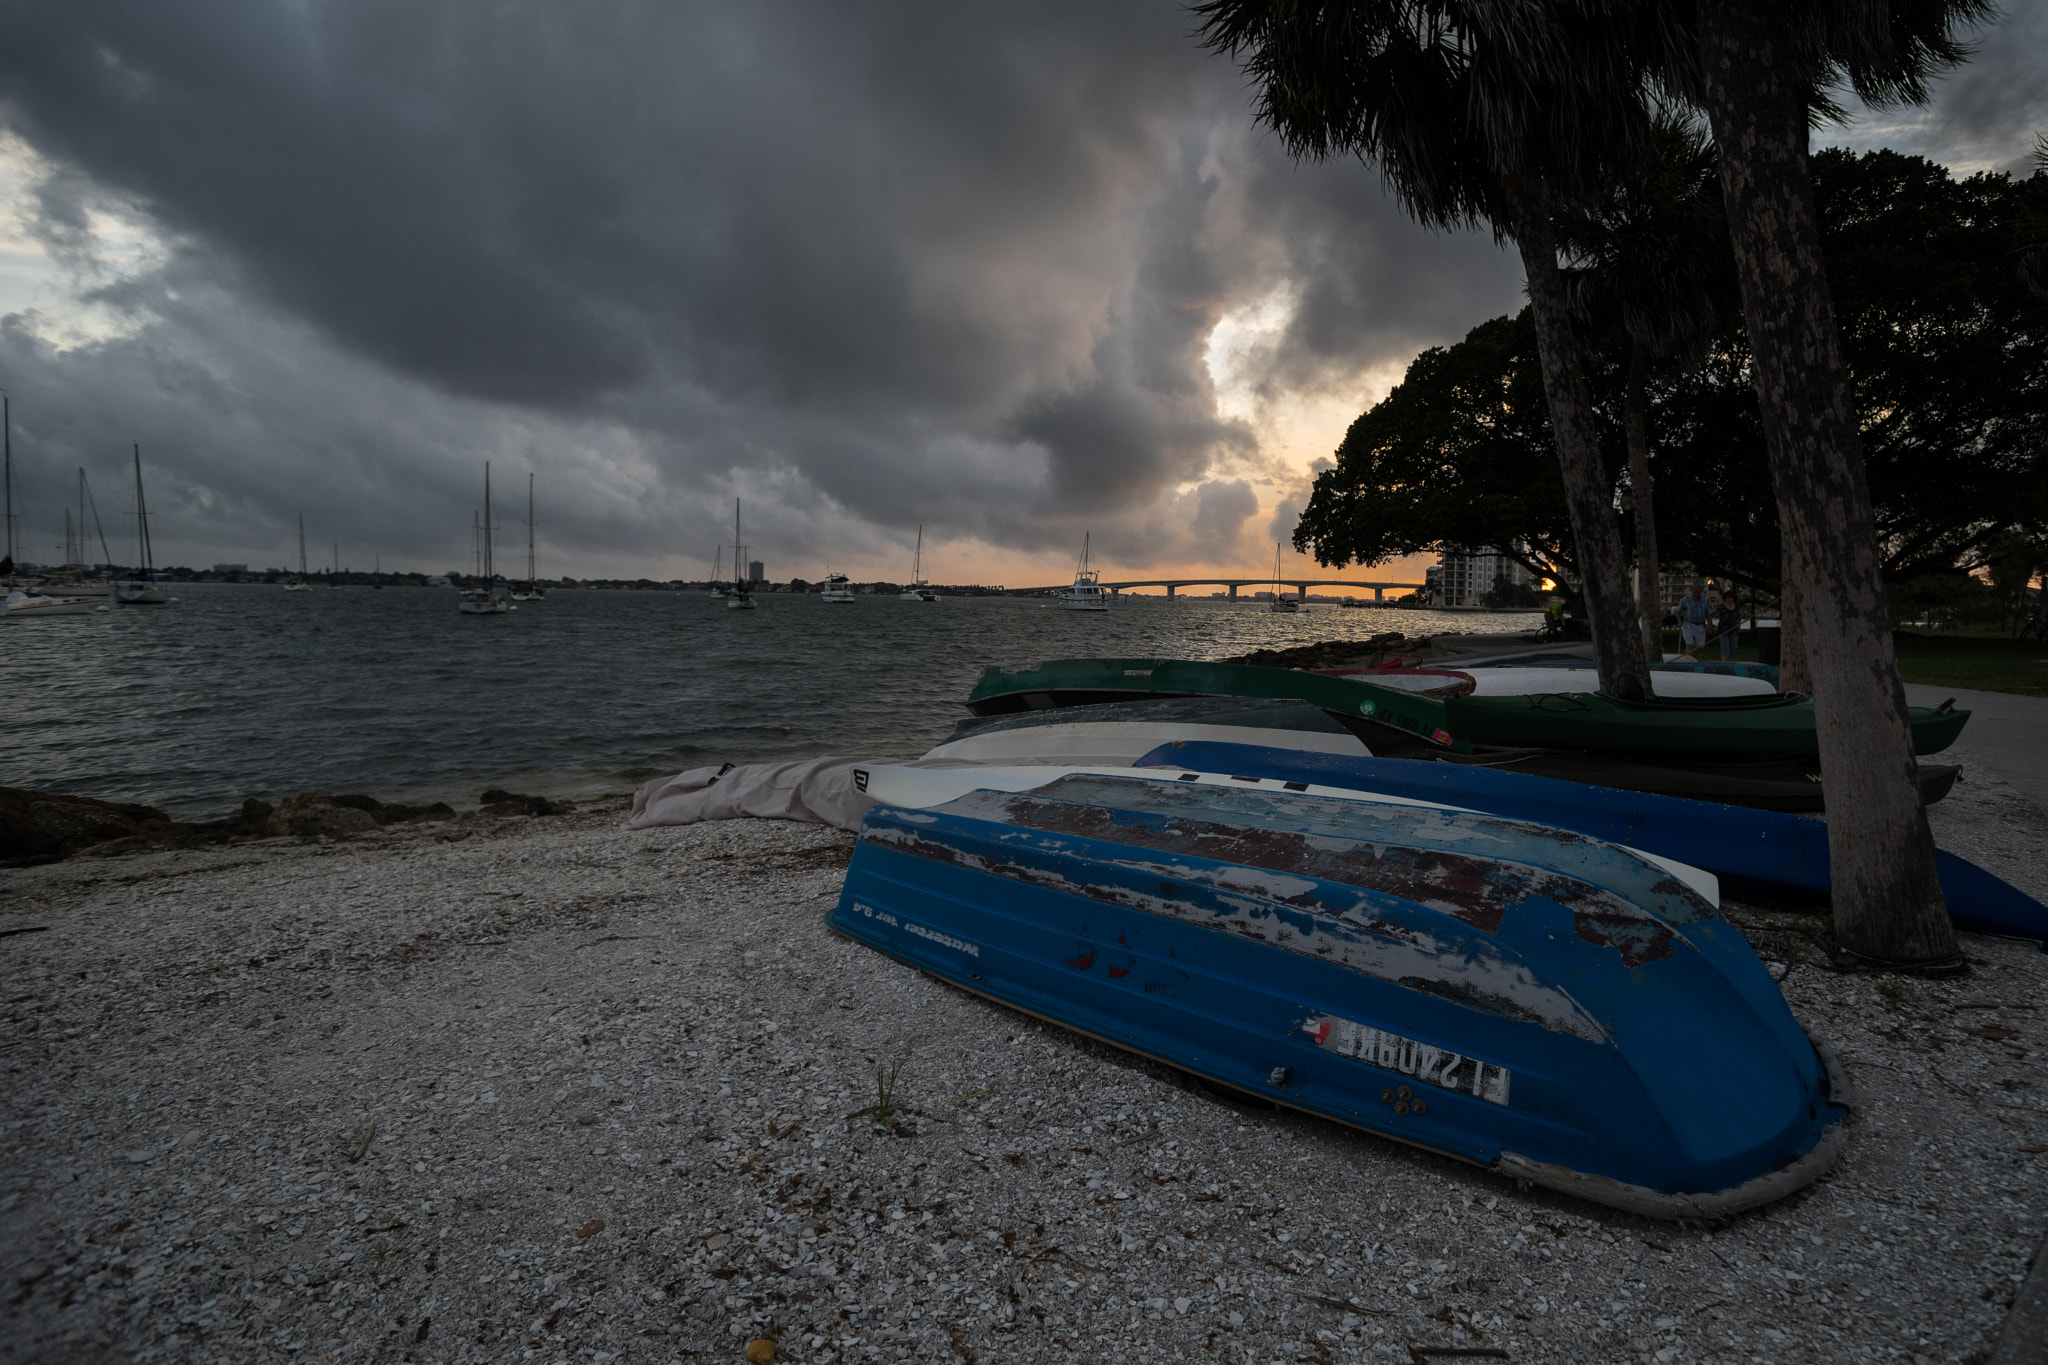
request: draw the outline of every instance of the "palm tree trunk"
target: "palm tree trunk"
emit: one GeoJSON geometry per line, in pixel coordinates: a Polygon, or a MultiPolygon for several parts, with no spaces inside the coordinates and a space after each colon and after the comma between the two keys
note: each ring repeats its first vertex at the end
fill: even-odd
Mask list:
{"type": "Polygon", "coordinates": [[[1592,633],[1601,690],[1617,696],[1636,700],[1649,695],[1649,679],[1613,506],[1613,487],[1606,477],[1596,439],[1590,397],[1570,323],[1570,310],[1549,218],[1538,192],[1525,184],[1504,187],[1515,219],[1514,234],[1524,262],[1544,384],[1573,532],[1583,596],[1592,633]]]}
{"type": "Polygon", "coordinates": [[[1648,354],[1642,344],[1632,342],[1625,394],[1624,413],[1629,462],[1630,489],[1634,507],[1636,558],[1636,609],[1647,662],[1661,661],[1663,647],[1660,566],[1654,510],[1654,491],[1649,466],[1648,402],[1647,395],[1648,354]]]}
{"type": "Polygon", "coordinates": [[[1788,576],[1782,581],[1780,596],[1780,692],[1813,693],[1813,684],[1807,660],[1808,656],[1798,608],[1798,591],[1788,576]]]}
{"type": "Polygon", "coordinates": [[[1836,938],[1850,952],[1902,966],[1941,968],[1962,963],[1935,871],[1933,843],[1921,799],[1879,566],[1872,505],[1824,266],[1808,164],[1808,92],[1804,73],[1793,65],[1792,10],[1775,0],[1719,0],[1698,7],[1705,107],[1715,135],[1782,530],[1784,566],[1814,686],[1821,767],[1826,781],[1836,938]]]}

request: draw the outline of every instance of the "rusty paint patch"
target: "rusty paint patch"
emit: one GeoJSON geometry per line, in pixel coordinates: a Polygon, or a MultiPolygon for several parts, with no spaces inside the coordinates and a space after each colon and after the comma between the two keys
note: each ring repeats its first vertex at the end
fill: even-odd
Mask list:
{"type": "Polygon", "coordinates": [[[1618,919],[1591,909],[1574,910],[1573,921],[1575,935],[1585,942],[1615,949],[1626,967],[1634,969],[1653,961],[1674,956],[1673,933],[1669,927],[1655,921],[1642,918],[1618,919]]]}
{"type": "Polygon", "coordinates": [[[1127,967],[1109,967],[1106,972],[1110,977],[1120,979],[1129,976],[1131,969],[1127,967]]]}
{"type": "Polygon", "coordinates": [[[1247,883],[1247,888],[1286,904],[1322,910],[1313,882],[1331,882],[1377,890],[1449,915],[1488,934],[1497,934],[1508,910],[1538,897],[1617,920],[1650,919],[1642,910],[1616,894],[1561,873],[1522,862],[1435,849],[1237,825],[1178,816],[1153,824],[1117,818],[1116,811],[1024,794],[1004,794],[999,803],[1003,824],[1292,874],[1303,880],[1298,890],[1274,883],[1247,883]]]}
{"type": "MultiPolygon", "coordinates": [[[[1016,831],[993,840],[989,855],[948,844],[924,831],[870,824],[861,837],[867,844],[1068,895],[1279,946],[1379,980],[1445,998],[1482,1013],[1604,1043],[1607,1033],[1570,995],[1538,980],[1527,966],[1484,940],[1441,939],[1418,928],[1392,922],[1373,908],[1367,892],[1358,891],[1347,905],[1286,905],[1245,881],[1246,868],[1184,866],[1173,870],[1186,880],[1166,896],[1152,892],[1160,867],[1098,859],[1089,864],[1095,875],[1076,880],[1054,865],[1064,856],[1057,848],[1020,846],[1016,831]]],[[[1096,949],[1084,943],[1085,954],[1065,959],[1077,971],[1093,966],[1096,949]]],[[[1290,890],[1314,884],[1292,877],[1282,879],[1290,890]]]]}

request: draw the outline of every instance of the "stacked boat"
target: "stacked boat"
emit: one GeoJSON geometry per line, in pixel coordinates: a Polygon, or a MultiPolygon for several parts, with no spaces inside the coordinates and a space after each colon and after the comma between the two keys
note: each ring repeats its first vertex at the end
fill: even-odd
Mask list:
{"type": "MultiPolygon", "coordinates": [[[[1811,697],[1772,691],[1746,695],[1664,697],[1632,703],[1591,690],[1560,689],[1485,696],[1460,684],[1475,668],[1407,670],[1406,682],[1426,684],[1412,690],[1354,672],[1337,674],[1219,663],[1145,658],[1055,660],[1024,669],[985,668],[966,705],[981,716],[1169,698],[1214,697],[1292,699],[1318,706],[1380,757],[1425,758],[1638,791],[1786,811],[1819,811],[1825,803],[1811,697]]],[[[1931,755],[1954,743],[1970,712],[1946,706],[1908,710],[1917,754],[1931,755]]],[[[1925,800],[1938,800],[1954,785],[1956,767],[1923,762],[1919,772],[1925,800]]],[[[1659,677],[1714,676],[1672,672],[1659,677]]]]}
{"type": "MultiPolygon", "coordinates": [[[[1719,908],[1722,881],[1775,895],[1826,896],[1831,886],[1825,824],[1806,816],[1595,784],[1588,773],[1678,771],[1731,790],[1740,782],[1712,765],[1783,763],[1814,767],[1810,701],[1772,693],[1619,704],[1592,691],[1489,695],[1476,689],[1409,690],[1331,674],[1158,659],[1087,659],[984,672],[953,735],[918,761],[839,761],[868,805],[844,886],[828,921],[835,930],[965,989],[1230,1088],[1620,1209],[1671,1219],[1725,1216],[1788,1194],[1828,1171],[1844,1145],[1847,1082],[1823,1041],[1807,1037],[1766,969],[1719,908]],[[1532,771],[1539,759],[1574,771],[1570,782],[1532,771]]],[[[2048,908],[1973,865],[1943,853],[1938,867],[1951,912],[1963,928],[2048,939],[2048,908]]],[[[1936,753],[1960,733],[1968,713],[1944,708],[1913,713],[1916,749],[1936,753]]]]}
{"type": "Polygon", "coordinates": [[[1716,878],[1672,859],[1539,823],[1293,778],[1145,767],[875,768],[857,776],[873,801],[831,923],[837,930],[956,985],[1236,1089],[1559,1190],[1651,1216],[1694,1218],[1731,1213],[1792,1192],[1829,1168],[1842,1147],[1845,1083],[1824,1048],[1804,1035],[1763,966],[1719,912],[1716,878]]]}

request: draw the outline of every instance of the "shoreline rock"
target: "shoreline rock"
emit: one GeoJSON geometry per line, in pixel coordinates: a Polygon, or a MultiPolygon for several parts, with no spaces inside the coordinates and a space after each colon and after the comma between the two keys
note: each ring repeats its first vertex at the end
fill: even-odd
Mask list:
{"type": "Polygon", "coordinates": [[[245,799],[236,815],[209,821],[182,821],[153,806],[0,786],[0,866],[28,867],[83,856],[103,857],[159,849],[214,845],[278,838],[355,838],[389,827],[477,817],[554,816],[575,811],[574,803],[492,789],[482,794],[480,810],[462,813],[443,801],[424,805],[385,803],[361,793],[333,795],[309,791],[286,797],[277,805],[256,796],[245,799]]]}

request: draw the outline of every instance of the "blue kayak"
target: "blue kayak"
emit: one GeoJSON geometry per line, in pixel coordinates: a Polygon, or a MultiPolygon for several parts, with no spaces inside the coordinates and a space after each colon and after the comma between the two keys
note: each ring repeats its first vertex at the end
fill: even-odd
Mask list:
{"type": "Polygon", "coordinates": [[[1828,1169],[1844,1144],[1841,1074],[1795,1021],[1768,972],[1718,911],[1714,879],[1682,864],[1536,823],[1294,781],[1132,769],[876,769],[864,770],[870,810],[830,923],[839,931],[963,988],[1245,1092],[1615,1207],[1670,1219],[1721,1216],[1783,1196],[1828,1169]]]}
{"type": "MultiPolygon", "coordinates": [[[[1773,892],[1826,896],[1832,887],[1825,821],[1811,817],[1596,786],[1468,766],[1403,759],[1356,758],[1224,743],[1178,742],[1164,745],[1135,760],[1138,767],[1173,767],[1312,782],[1342,788],[1390,794],[1538,821],[1641,849],[1705,869],[1730,884],[1773,892]]],[[[2035,939],[2048,948],[2048,906],[1963,858],[1937,850],[1937,869],[1951,918],[1960,930],[2035,939]]]]}

